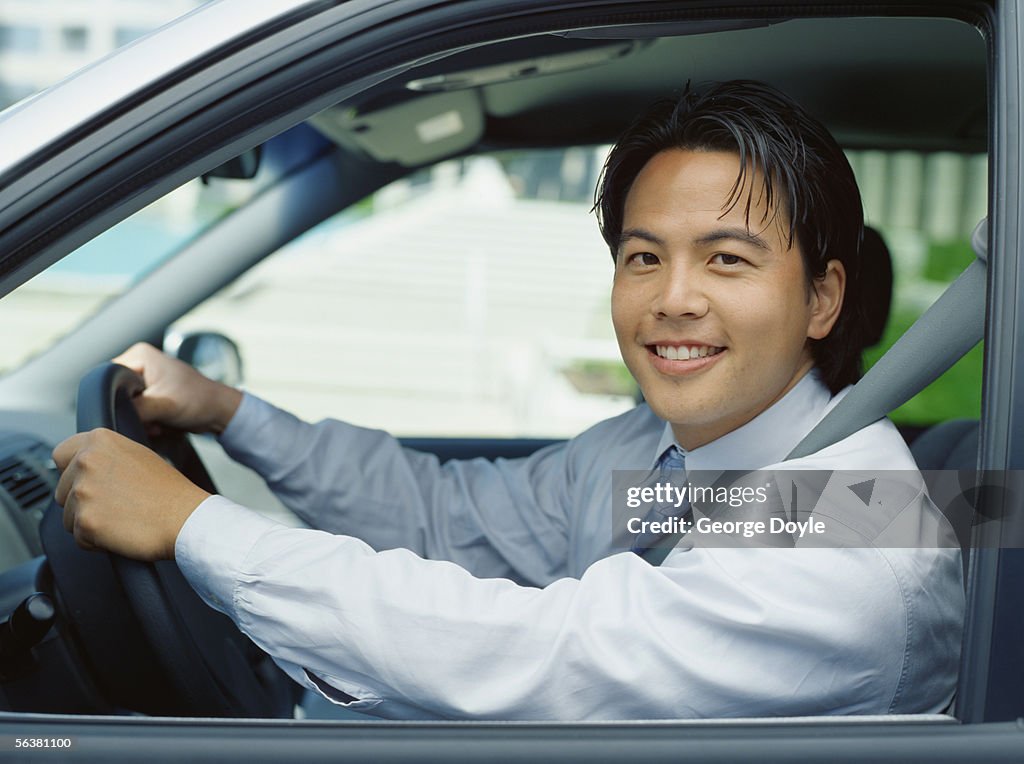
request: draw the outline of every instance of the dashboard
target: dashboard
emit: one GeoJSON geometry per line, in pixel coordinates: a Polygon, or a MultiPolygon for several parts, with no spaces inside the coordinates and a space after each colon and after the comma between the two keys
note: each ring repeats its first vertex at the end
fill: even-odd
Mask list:
{"type": "Polygon", "coordinates": [[[32,435],[21,432],[0,430],[0,570],[6,570],[43,554],[38,529],[44,511],[52,499],[59,475],[51,456],[53,446],[32,435]]]}

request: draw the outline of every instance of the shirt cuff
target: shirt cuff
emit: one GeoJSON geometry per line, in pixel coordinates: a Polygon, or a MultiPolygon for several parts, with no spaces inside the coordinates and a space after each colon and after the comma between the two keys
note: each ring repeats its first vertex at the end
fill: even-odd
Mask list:
{"type": "Polygon", "coordinates": [[[220,495],[214,495],[206,499],[194,510],[181,529],[175,542],[175,559],[179,568],[191,586],[207,604],[237,621],[235,607],[235,592],[242,565],[253,547],[263,535],[281,525],[220,495]]]}
{"type": "Polygon", "coordinates": [[[254,429],[259,427],[266,417],[266,413],[261,411],[262,407],[272,408],[270,405],[246,392],[243,392],[240,404],[224,429],[217,437],[220,442],[227,447],[233,444],[244,443],[247,434],[251,434],[254,429]]]}
{"type": "Polygon", "coordinates": [[[237,410],[218,440],[225,452],[235,460],[253,469],[265,478],[278,472],[295,458],[294,450],[295,445],[309,439],[305,434],[310,426],[296,417],[248,393],[243,393],[243,398],[237,410]]]}

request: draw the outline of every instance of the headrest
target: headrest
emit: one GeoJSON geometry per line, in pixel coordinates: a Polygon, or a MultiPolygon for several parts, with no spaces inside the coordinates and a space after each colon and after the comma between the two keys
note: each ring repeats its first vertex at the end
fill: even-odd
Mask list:
{"type": "Polygon", "coordinates": [[[890,251],[879,232],[873,228],[865,226],[863,240],[861,246],[861,284],[865,321],[865,347],[870,347],[879,343],[882,339],[891,309],[893,281],[893,269],[890,251]]]}

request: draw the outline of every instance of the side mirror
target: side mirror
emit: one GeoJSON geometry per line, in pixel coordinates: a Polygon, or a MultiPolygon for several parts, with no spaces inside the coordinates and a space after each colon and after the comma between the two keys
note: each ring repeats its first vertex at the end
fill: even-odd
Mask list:
{"type": "Polygon", "coordinates": [[[164,342],[164,351],[170,355],[191,365],[206,377],[233,387],[241,385],[243,380],[241,355],[236,343],[224,335],[213,332],[198,332],[185,334],[169,333],[164,342]]]}

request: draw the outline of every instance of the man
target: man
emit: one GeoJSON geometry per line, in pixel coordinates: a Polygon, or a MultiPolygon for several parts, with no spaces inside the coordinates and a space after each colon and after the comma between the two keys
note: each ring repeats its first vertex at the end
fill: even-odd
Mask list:
{"type": "MultiPolygon", "coordinates": [[[[632,125],[609,156],[599,194],[601,228],[616,261],[611,311],[622,354],[648,403],[526,459],[438,463],[435,457],[403,449],[386,434],[331,421],[309,426],[257,399],[212,382],[147,346],[135,346],[117,360],[143,374],[148,388],[136,401],[144,421],[218,433],[228,453],[260,472],[277,494],[317,530],[285,528],[221,497],[209,496],[143,448],[104,430],[72,436],[53,453],[63,473],[56,494],[78,543],[144,559],[174,558],[204,600],[227,614],[302,684],[345,706],[393,718],[604,719],[867,713],[937,712],[947,707],[955,687],[963,598],[958,549],[887,549],[870,536],[846,549],[705,548],[680,545],[658,566],[630,552],[613,554],[610,503],[613,471],[758,469],[777,465],[839,398],[832,396],[857,378],[861,345],[858,246],[862,223],[859,195],[847,161],[826,130],[785,97],[757,83],[735,81],[656,107],[632,125]]],[[[891,422],[879,421],[820,453],[784,465],[792,469],[915,470],[913,460],[891,422]]],[[[941,525],[943,521],[920,488],[899,503],[900,517],[941,525]]]]}

